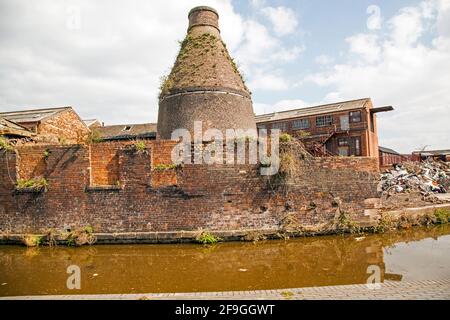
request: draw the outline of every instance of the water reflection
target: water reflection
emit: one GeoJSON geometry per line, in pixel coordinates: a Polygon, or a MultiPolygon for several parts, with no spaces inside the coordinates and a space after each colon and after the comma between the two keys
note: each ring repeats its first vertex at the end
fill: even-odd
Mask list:
{"type": "Polygon", "coordinates": [[[365,283],[368,276],[366,272],[369,265],[380,266],[382,279],[401,281],[406,273],[408,280],[423,277],[432,278],[433,273],[450,278],[448,250],[450,246],[450,227],[443,226],[428,229],[422,228],[384,235],[354,236],[336,236],[299,239],[288,241],[270,241],[258,243],[224,243],[210,248],[197,245],[142,245],[100,246],[76,248],[28,248],[9,246],[0,246],[0,296],[42,294],[123,293],[251,290],[365,283]],[[82,275],[81,290],[67,290],[66,285],[67,276],[66,267],[74,264],[80,266],[82,275]],[[424,257],[428,257],[426,264],[416,262],[424,257]]]}

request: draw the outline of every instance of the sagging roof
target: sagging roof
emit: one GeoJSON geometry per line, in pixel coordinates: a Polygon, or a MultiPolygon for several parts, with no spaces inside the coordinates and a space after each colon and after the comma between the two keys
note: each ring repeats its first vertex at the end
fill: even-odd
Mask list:
{"type": "Polygon", "coordinates": [[[379,145],[379,150],[382,152],[392,154],[399,155],[401,154],[396,151],[392,149],[380,146],[379,145]]]}
{"type": "Polygon", "coordinates": [[[0,113],[0,117],[2,117],[14,122],[19,123],[28,123],[39,122],[48,118],[52,117],[61,112],[68,110],[72,110],[72,107],[68,107],[48,108],[42,109],[38,109],[18,111],[6,112],[0,113]]]}
{"type": "Polygon", "coordinates": [[[0,135],[13,136],[29,137],[33,135],[33,133],[26,128],[20,125],[5,118],[0,117],[0,135]]]}
{"type": "Polygon", "coordinates": [[[370,101],[370,98],[364,98],[362,99],[354,100],[334,103],[330,104],[308,107],[280,112],[276,112],[268,114],[258,115],[255,118],[256,123],[266,122],[273,121],[282,120],[301,117],[332,113],[342,111],[364,108],[366,104],[370,101]]]}
{"type": "Polygon", "coordinates": [[[104,140],[118,140],[135,139],[156,138],[156,133],[157,123],[147,123],[145,124],[130,124],[116,125],[97,127],[91,128],[94,132],[99,134],[100,138],[104,140]]]}

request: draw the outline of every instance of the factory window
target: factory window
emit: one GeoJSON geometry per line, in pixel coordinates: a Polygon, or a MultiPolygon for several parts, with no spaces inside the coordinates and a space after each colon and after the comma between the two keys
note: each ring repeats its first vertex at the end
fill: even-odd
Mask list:
{"type": "Polygon", "coordinates": [[[328,116],[320,116],[316,117],[316,126],[319,127],[331,126],[333,122],[333,117],[330,115],[326,115],[328,116]]]}
{"type": "Polygon", "coordinates": [[[348,139],[346,138],[339,138],[338,141],[338,146],[342,147],[343,146],[348,146],[349,144],[348,139]]]}
{"type": "Polygon", "coordinates": [[[281,131],[286,131],[287,125],[286,127],[286,123],[282,122],[278,122],[280,123],[276,123],[272,124],[272,129],[279,129],[281,131]]]}
{"type": "Polygon", "coordinates": [[[295,130],[299,130],[306,129],[310,128],[310,124],[309,119],[302,119],[298,120],[294,120],[292,124],[292,128],[295,130]]]}
{"type": "Polygon", "coordinates": [[[353,123],[361,122],[362,118],[361,115],[361,111],[352,111],[354,112],[350,112],[350,122],[353,123]]]}

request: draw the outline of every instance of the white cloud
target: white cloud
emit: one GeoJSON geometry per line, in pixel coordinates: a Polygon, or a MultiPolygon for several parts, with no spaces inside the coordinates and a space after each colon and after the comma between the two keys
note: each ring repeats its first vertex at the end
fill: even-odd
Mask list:
{"type": "Polygon", "coordinates": [[[281,7],[266,7],[261,10],[264,15],[269,19],[273,26],[274,30],[277,35],[282,36],[287,35],[293,33],[296,29],[298,25],[298,21],[294,11],[290,8],[279,6],[281,7]]]}
{"type": "Polygon", "coordinates": [[[427,30],[427,23],[438,24],[443,17],[449,17],[450,6],[446,7],[437,1],[430,0],[424,5],[404,8],[389,21],[387,34],[372,34],[356,35],[349,38],[349,51],[369,63],[364,64],[353,56],[345,63],[332,65],[327,71],[309,75],[306,80],[325,87],[330,87],[331,92],[327,98],[351,99],[371,96],[375,105],[394,105],[394,112],[379,115],[379,128],[380,144],[407,153],[415,149],[420,145],[428,145],[432,148],[450,148],[450,97],[449,93],[450,75],[450,38],[448,33],[437,28],[438,33],[430,44],[420,40],[427,30]],[[372,40],[368,41],[375,49],[376,55],[360,48],[368,38],[378,36],[378,41],[372,40]]]}
{"type": "MultiPolygon", "coordinates": [[[[2,0],[0,4],[0,111],[38,107],[72,105],[84,118],[98,118],[106,123],[143,122],[156,121],[158,108],[158,90],[160,77],[169,72],[178,51],[178,40],[182,40],[185,35],[188,23],[187,14],[192,7],[199,5],[208,5],[218,9],[220,17],[221,34],[232,54],[252,79],[252,69],[261,70],[261,74],[279,91],[284,85],[281,73],[264,65],[270,66],[294,59],[301,53],[302,47],[284,47],[280,40],[271,35],[264,25],[236,13],[231,0],[177,0],[149,1],[129,0],[125,5],[123,1],[115,0],[105,2],[84,0],[77,1],[71,0],[61,1],[41,0],[37,2],[22,0],[2,0]]],[[[257,1],[261,7],[265,1],[257,1]]]]}
{"type": "Polygon", "coordinates": [[[249,83],[249,87],[253,90],[279,91],[286,90],[289,86],[287,80],[283,77],[272,72],[270,73],[266,73],[262,70],[258,70],[252,77],[252,79],[249,83]]]}
{"type": "Polygon", "coordinates": [[[377,61],[380,57],[380,53],[381,49],[377,43],[378,39],[377,35],[369,34],[358,34],[347,38],[346,41],[350,46],[350,52],[355,53],[361,56],[364,60],[364,62],[372,63],[377,61]]]}
{"type": "Polygon", "coordinates": [[[323,54],[321,55],[320,55],[315,58],[315,62],[320,65],[327,65],[333,63],[334,59],[335,58],[330,57],[330,56],[323,54]]]}

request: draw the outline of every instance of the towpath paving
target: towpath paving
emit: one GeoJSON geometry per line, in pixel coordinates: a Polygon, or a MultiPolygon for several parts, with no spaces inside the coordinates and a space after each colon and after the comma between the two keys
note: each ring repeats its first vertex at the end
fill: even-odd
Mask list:
{"type": "Polygon", "coordinates": [[[248,291],[220,292],[182,293],[115,294],[95,295],[70,295],[3,297],[0,300],[43,300],[47,299],[56,300],[101,300],[105,299],[114,300],[226,300],[450,300],[450,279],[444,280],[434,280],[403,282],[397,282],[389,281],[370,287],[365,284],[316,287],[289,289],[248,291]]]}

